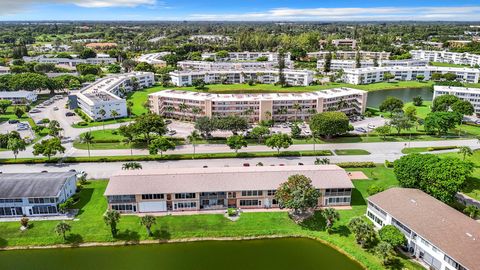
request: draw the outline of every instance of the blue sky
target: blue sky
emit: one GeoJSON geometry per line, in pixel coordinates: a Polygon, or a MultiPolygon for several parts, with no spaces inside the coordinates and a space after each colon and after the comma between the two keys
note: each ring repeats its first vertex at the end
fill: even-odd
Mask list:
{"type": "Polygon", "coordinates": [[[374,0],[352,0],[348,1],[342,0],[225,0],[210,0],[206,1],[198,0],[0,0],[0,20],[224,20],[241,21],[280,20],[299,21],[303,20],[318,21],[332,21],[391,20],[420,20],[427,21],[431,20],[464,21],[471,20],[480,21],[480,0],[402,0],[398,1],[374,0]]]}

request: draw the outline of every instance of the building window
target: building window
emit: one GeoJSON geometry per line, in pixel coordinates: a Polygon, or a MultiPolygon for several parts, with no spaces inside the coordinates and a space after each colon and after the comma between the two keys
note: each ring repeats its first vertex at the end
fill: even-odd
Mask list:
{"type": "Polygon", "coordinates": [[[367,211],[368,218],[369,216],[371,219],[372,220],[376,223],[381,226],[383,226],[383,220],[382,220],[369,211],[367,211]]]}
{"type": "Polygon", "coordinates": [[[251,191],[242,191],[242,196],[246,197],[257,196],[262,196],[263,192],[260,190],[255,190],[251,191]]]}
{"type": "Polygon", "coordinates": [[[21,207],[0,207],[0,216],[16,216],[23,215],[23,211],[21,207]]]}
{"type": "Polygon", "coordinates": [[[164,199],[164,194],[142,194],[142,200],[151,200],[164,199]]]}
{"type": "Polygon", "coordinates": [[[276,190],[268,190],[267,193],[268,196],[274,196],[276,194],[276,190]]]}
{"type": "Polygon", "coordinates": [[[32,208],[33,214],[53,214],[57,213],[57,210],[55,206],[33,206],[32,208]]]}
{"type": "Polygon", "coordinates": [[[261,201],[257,200],[240,200],[240,206],[257,206],[261,204],[261,201]]]}
{"type": "Polygon", "coordinates": [[[179,202],[174,204],[176,210],[177,209],[183,209],[192,208],[196,208],[197,204],[196,202],[179,202]]]}
{"type": "Polygon", "coordinates": [[[120,212],[136,212],[136,207],[134,205],[128,204],[116,204],[111,206],[112,210],[114,210],[120,212]]]}
{"type": "Polygon", "coordinates": [[[175,199],[191,199],[196,198],[196,194],[194,193],[176,193],[175,195],[175,199]]]}
{"type": "Polygon", "coordinates": [[[21,199],[0,199],[0,204],[3,203],[21,203],[24,201],[21,199]]]}
{"type": "Polygon", "coordinates": [[[52,203],[56,203],[56,198],[29,198],[28,200],[30,204],[39,204],[52,203]]]}

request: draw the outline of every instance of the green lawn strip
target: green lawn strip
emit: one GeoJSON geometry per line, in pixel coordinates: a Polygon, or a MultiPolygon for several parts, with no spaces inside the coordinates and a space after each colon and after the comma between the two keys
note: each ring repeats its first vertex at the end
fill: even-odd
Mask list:
{"type": "Polygon", "coordinates": [[[447,67],[452,67],[471,68],[471,66],[469,65],[455,64],[451,63],[439,62],[430,62],[431,67],[432,66],[447,67]]]}
{"type": "Polygon", "coordinates": [[[255,152],[227,153],[208,153],[194,154],[164,154],[163,156],[155,155],[137,155],[115,156],[101,156],[83,157],[51,158],[50,160],[46,158],[19,158],[15,160],[14,158],[6,159],[0,159],[0,164],[24,164],[47,163],[56,163],[61,161],[65,163],[92,162],[110,162],[133,161],[145,161],[168,160],[182,160],[195,158],[196,159],[209,159],[232,158],[247,158],[270,157],[288,157],[311,156],[331,156],[332,152],[328,150],[319,150],[315,151],[311,150],[305,151],[281,151],[278,155],[276,151],[255,152]]]}
{"type": "Polygon", "coordinates": [[[402,151],[403,154],[419,153],[426,152],[432,152],[444,150],[450,150],[455,149],[458,147],[456,146],[441,146],[439,147],[417,147],[403,148],[402,151]]]}
{"type": "Polygon", "coordinates": [[[358,149],[336,149],[334,150],[335,154],[340,155],[370,155],[370,152],[366,151],[368,150],[358,149]]]}
{"type": "Polygon", "coordinates": [[[79,123],[72,124],[72,127],[75,128],[83,128],[96,127],[106,125],[119,123],[123,123],[128,122],[133,120],[135,118],[129,117],[124,117],[126,118],[113,119],[102,121],[95,121],[87,122],[81,121],[86,124],[82,125],[77,124],[79,123]]]}
{"type": "MultiPolygon", "coordinates": [[[[312,220],[301,225],[295,224],[288,216],[286,212],[248,213],[243,213],[237,222],[232,222],[220,215],[210,214],[206,215],[174,216],[157,217],[157,223],[152,228],[154,239],[162,240],[191,238],[196,237],[238,237],[280,235],[287,236],[302,236],[315,238],[328,243],[344,251],[350,256],[360,262],[368,269],[384,269],[379,259],[372,252],[362,249],[355,241],[354,237],[345,226],[352,217],[364,215],[366,208],[365,201],[367,185],[383,181],[386,185],[395,184],[395,179],[391,170],[381,167],[374,168],[365,169],[365,173],[374,180],[365,180],[353,181],[357,188],[353,195],[353,205],[351,210],[340,210],[340,221],[335,223],[332,234],[328,234],[323,228],[325,222],[318,213],[312,220]],[[379,178],[375,178],[378,173],[379,178]]],[[[75,206],[80,209],[77,221],[66,221],[72,225],[72,229],[68,236],[67,241],[73,245],[80,243],[93,242],[116,242],[134,243],[140,240],[153,239],[148,237],[145,228],[141,226],[137,216],[122,216],[118,225],[119,233],[117,239],[111,236],[109,228],[104,223],[102,217],[107,205],[106,199],[103,195],[108,181],[93,181],[85,186],[80,193],[80,200],[75,206]]],[[[39,246],[63,244],[62,237],[54,234],[54,227],[60,221],[32,221],[32,228],[21,233],[19,222],[0,222],[0,245],[4,247],[21,246],[39,246]]],[[[424,269],[414,263],[399,257],[399,263],[402,269],[424,269]]]]}
{"type": "Polygon", "coordinates": [[[148,100],[148,94],[157,92],[163,90],[167,89],[171,89],[171,86],[170,88],[166,88],[161,86],[155,86],[153,87],[147,88],[133,92],[129,93],[127,97],[127,101],[131,101],[133,104],[132,109],[132,113],[135,115],[141,115],[148,112],[148,110],[144,105],[148,100]]]}

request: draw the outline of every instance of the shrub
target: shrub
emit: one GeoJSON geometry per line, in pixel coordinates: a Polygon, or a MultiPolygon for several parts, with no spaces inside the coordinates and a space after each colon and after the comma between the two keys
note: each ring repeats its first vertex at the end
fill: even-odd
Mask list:
{"type": "Polygon", "coordinates": [[[231,216],[236,216],[237,214],[237,210],[234,208],[228,208],[227,211],[228,216],[233,217],[231,216]]]}
{"type": "Polygon", "coordinates": [[[381,186],[380,186],[373,184],[374,185],[370,185],[367,189],[367,193],[370,195],[373,195],[383,191],[385,190],[385,187],[381,186]]]}
{"type": "Polygon", "coordinates": [[[384,163],[386,168],[393,168],[394,166],[394,162],[393,162],[386,160],[385,159],[385,163],[384,163]]]}
{"type": "Polygon", "coordinates": [[[449,150],[459,148],[456,146],[438,146],[436,147],[429,147],[428,146],[427,151],[434,151],[445,150],[449,150]]]}
{"type": "Polygon", "coordinates": [[[336,165],[343,168],[359,168],[363,167],[364,168],[368,168],[375,167],[375,163],[373,162],[340,162],[342,163],[337,163],[336,165]]]}
{"type": "Polygon", "coordinates": [[[79,126],[86,126],[89,124],[87,122],[83,121],[79,122],[76,124],[79,126]]]}

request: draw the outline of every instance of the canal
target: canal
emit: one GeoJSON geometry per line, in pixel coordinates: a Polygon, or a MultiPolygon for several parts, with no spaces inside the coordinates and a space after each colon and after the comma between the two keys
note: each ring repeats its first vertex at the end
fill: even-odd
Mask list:
{"type": "Polygon", "coordinates": [[[97,247],[62,249],[0,251],[0,270],[59,270],[63,269],[76,270],[112,269],[116,270],[125,269],[161,269],[190,270],[218,270],[222,269],[235,270],[264,270],[268,269],[285,270],[297,269],[306,270],[332,269],[353,270],[361,270],[361,266],[336,250],[315,240],[294,238],[285,238],[281,239],[271,239],[240,241],[209,241],[182,243],[158,244],[110,247],[97,247]]]}
{"type": "Polygon", "coordinates": [[[407,102],[411,102],[415,96],[421,96],[424,101],[431,101],[433,96],[433,91],[429,88],[406,88],[402,89],[396,89],[384,90],[372,91],[368,93],[367,107],[378,108],[379,106],[387,97],[392,96],[398,98],[402,100],[406,103],[407,102]]]}

